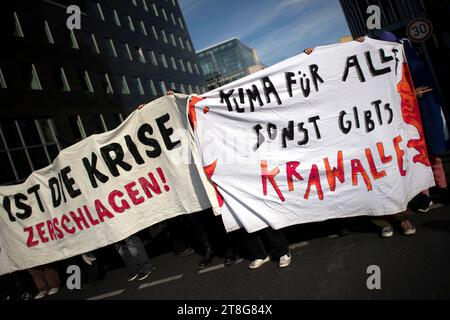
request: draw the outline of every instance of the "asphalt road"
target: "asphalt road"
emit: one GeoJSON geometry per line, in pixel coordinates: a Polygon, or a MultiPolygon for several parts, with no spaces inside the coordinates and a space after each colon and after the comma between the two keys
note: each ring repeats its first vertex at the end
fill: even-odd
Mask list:
{"type": "Polygon", "coordinates": [[[280,270],[276,262],[269,263],[256,270],[248,269],[249,261],[244,260],[230,267],[224,267],[220,258],[212,266],[199,274],[197,266],[201,256],[195,255],[184,258],[178,258],[172,253],[164,254],[152,259],[157,268],[151,276],[142,282],[127,282],[127,273],[125,267],[109,271],[103,279],[83,286],[82,290],[74,292],[63,289],[56,295],[45,300],[68,299],[89,299],[93,300],[110,299],[177,299],[181,300],[200,299],[349,299],[450,299],[450,206],[440,207],[423,214],[415,215],[411,218],[417,228],[417,234],[408,238],[396,232],[392,238],[382,239],[374,230],[355,228],[348,236],[340,237],[330,234],[300,237],[300,241],[292,242],[291,249],[293,261],[290,267],[280,270]],[[380,266],[381,289],[368,290],[366,283],[368,277],[367,268],[372,265],[380,266]]]}

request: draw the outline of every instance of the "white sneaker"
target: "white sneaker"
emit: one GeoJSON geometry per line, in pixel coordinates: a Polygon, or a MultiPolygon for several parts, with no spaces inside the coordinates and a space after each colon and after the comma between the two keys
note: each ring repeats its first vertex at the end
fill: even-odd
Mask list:
{"type": "Polygon", "coordinates": [[[287,254],[283,256],[282,256],[279,261],[279,266],[280,268],[287,267],[291,264],[291,254],[287,254]]]}
{"type": "Polygon", "coordinates": [[[86,254],[82,254],[82,257],[85,262],[89,265],[92,265],[94,260],[96,260],[96,256],[92,253],[84,253],[86,254]]]}
{"type": "Polygon", "coordinates": [[[251,262],[249,266],[250,269],[254,269],[258,268],[264,264],[265,263],[269,261],[270,261],[270,257],[268,256],[264,259],[257,259],[251,262]]]}
{"type": "Polygon", "coordinates": [[[59,292],[59,288],[53,288],[49,290],[47,294],[49,295],[53,295],[59,292]]]}
{"type": "Polygon", "coordinates": [[[44,298],[47,293],[47,290],[42,290],[33,298],[36,299],[40,299],[44,298]]]}

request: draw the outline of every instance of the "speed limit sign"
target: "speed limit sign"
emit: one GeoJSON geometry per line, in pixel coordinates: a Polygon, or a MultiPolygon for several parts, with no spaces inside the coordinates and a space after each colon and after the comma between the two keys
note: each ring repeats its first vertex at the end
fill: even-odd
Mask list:
{"type": "Polygon", "coordinates": [[[425,18],[418,18],[413,20],[408,24],[406,31],[408,39],[409,39],[414,42],[423,42],[430,38],[432,34],[433,30],[433,27],[432,22],[425,18]]]}

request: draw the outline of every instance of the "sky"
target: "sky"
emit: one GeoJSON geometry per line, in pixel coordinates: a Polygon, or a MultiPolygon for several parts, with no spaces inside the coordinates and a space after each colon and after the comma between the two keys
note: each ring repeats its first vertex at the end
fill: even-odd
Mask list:
{"type": "Polygon", "coordinates": [[[236,37],[249,46],[256,49],[262,63],[269,66],[302,52],[305,48],[328,44],[337,43],[341,37],[351,35],[338,0],[178,0],[191,36],[194,46],[197,51],[227,39],[236,37]]]}

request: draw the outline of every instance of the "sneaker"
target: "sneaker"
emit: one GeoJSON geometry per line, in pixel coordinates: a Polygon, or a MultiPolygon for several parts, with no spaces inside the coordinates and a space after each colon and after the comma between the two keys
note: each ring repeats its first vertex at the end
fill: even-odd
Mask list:
{"type": "Polygon", "coordinates": [[[287,267],[291,264],[291,254],[287,254],[283,256],[282,256],[279,261],[279,266],[280,268],[287,267]]]}
{"type": "Polygon", "coordinates": [[[59,287],[55,288],[51,288],[48,292],[47,294],[49,295],[53,295],[59,292],[59,287]]]}
{"type": "Polygon", "coordinates": [[[270,261],[270,257],[268,256],[264,259],[257,259],[251,262],[249,266],[250,269],[255,269],[260,267],[265,263],[269,261],[270,261]]]}
{"type": "Polygon", "coordinates": [[[42,290],[33,298],[36,299],[40,299],[44,298],[47,293],[47,290],[42,290]]]}
{"type": "Polygon", "coordinates": [[[194,249],[193,249],[189,247],[186,248],[186,249],[180,252],[176,253],[176,256],[179,258],[187,257],[194,254],[195,253],[194,249]]]}
{"type": "Polygon", "coordinates": [[[89,264],[87,265],[92,265],[94,260],[96,260],[96,256],[92,253],[84,253],[86,254],[82,254],[82,257],[85,263],[89,264]]]}
{"type": "Polygon", "coordinates": [[[414,235],[416,233],[416,229],[409,220],[406,219],[402,221],[401,226],[402,234],[406,236],[414,235]]]}
{"type": "Polygon", "coordinates": [[[129,282],[130,282],[136,279],[137,278],[139,274],[137,273],[132,273],[134,274],[129,274],[128,281],[129,282]]]}
{"type": "Polygon", "coordinates": [[[428,212],[433,204],[433,203],[430,197],[426,195],[422,194],[417,198],[416,209],[417,211],[423,213],[424,213],[428,212]]]}
{"type": "Polygon", "coordinates": [[[140,281],[144,280],[149,277],[152,272],[153,271],[148,271],[144,272],[139,272],[139,274],[137,276],[137,280],[140,281]]]}
{"type": "Polygon", "coordinates": [[[385,226],[387,227],[383,227],[381,231],[380,236],[383,238],[388,238],[393,236],[393,227],[391,226],[385,226]]]}
{"type": "Polygon", "coordinates": [[[237,255],[233,252],[229,252],[225,257],[224,262],[225,267],[231,266],[231,265],[235,264],[238,260],[238,259],[237,255]]]}

